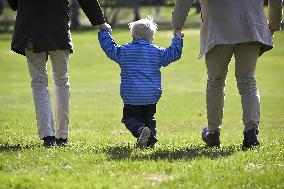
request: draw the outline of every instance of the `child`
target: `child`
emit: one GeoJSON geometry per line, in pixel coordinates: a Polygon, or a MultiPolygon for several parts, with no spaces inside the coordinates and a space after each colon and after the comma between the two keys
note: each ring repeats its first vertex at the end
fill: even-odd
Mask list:
{"type": "Polygon", "coordinates": [[[117,45],[108,31],[101,30],[98,35],[101,47],[109,58],[118,63],[121,69],[121,79],[120,92],[124,105],[122,122],[137,140],[136,148],[154,147],[155,143],[158,141],[156,137],[156,122],[154,116],[156,112],[156,105],[162,94],[161,78],[161,74],[160,70],[161,66],[165,67],[176,60],[180,59],[182,52],[183,41],[182,39],[183,35],[181,31],[177,32],[175,36],[173,37],[171,46],[168,48],[162,48],[153,44],[154,34],[157,30],[157,26],[151,18],[145,18],[129,24],[130,30],[134,41],[125,45],[117,45]]]}

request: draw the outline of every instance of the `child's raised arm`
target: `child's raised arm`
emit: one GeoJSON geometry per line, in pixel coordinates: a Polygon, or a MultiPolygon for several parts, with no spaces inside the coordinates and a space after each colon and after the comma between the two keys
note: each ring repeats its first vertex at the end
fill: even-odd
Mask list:
{"type": "Polygon", "coordinates": [[[171,63],[176,61],[180,59],[181,57],[183,45],[183,41],[181,37],[174,36],[174,37],[171,44],[169,48],[161,49],[161,66],[165,67],[169,65],[171,63]]]}
{"type": "Polygon", "coordinates": [[[120,62],[120,50],[121,46],[117,45],[113,38],[111,36],[109,32],[105,30],[100,30],[98,34],[98,37],[100,44],[101,47],[107,56],[114,61],[118,63],[120,62]]]}

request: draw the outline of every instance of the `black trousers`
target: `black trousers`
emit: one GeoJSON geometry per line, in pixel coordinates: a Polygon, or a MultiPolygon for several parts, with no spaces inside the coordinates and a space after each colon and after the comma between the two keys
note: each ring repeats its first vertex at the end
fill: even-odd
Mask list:
{"type": "Polygon", "coordinates": [[[150,128],[151,132],[151,134],[148,142],[149,146],[154,144],[157,142],[156,135],[156,121],[154,117],[154,116],[156,112],[156,104],[144,105],[134,105],[124,104],[123,113],[122,123],[124,123],[127,129],[131,132],[134,137],[138,138],[140,133],[139,134],[138,129],[141,127],[146,127],[150,128]]]}

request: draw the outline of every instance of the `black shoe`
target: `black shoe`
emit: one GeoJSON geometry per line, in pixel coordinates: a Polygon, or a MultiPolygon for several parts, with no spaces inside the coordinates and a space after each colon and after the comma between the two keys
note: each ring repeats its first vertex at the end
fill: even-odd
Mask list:
{"type": "Polygon", "coordinates": [[[56,145],[59,146],[64,146],[68,145],[68,139],[66,138],[67,139],[59,138],[57,139],[56,137],[56,145]]]}
{"type": "Polygon", "coordinates": [[[213,147],[218,147],[219,149],[220,145],[220,132],[218,131],[213,132],[215,133],[210,133],[208,129],[208,127],[206,127],[203,129],[202,136],[202,140],[208,145],[206,146],[213,147]]]}
{"type": "Polygon", "coordinates": [[[155,143],[158,141],[156,137],[151,133],[147,143],[147,147],[152,148],[156,147],[155,146],[155,143]]]}
{"type": "Polygon", "coordinates": [[[242,149],[248,149],[253,147],[261,145],[260,144],[258,139],[258,135],[259,131],[255,128],[253,128],[245,132],[244,133],[244,138],[243,142],[242,149]]]}
{"type": "Polygon", "coordinates": [[[56,143],[55,142],[55,138],[56,140],[55,136],[47,136],[42,139],[44,141],[43,144],[44,147],[49,148],[54,147],[56,143]]]}
{"type": "Polygon", "coordinates": [[[140,149],[147,147],[147,143],[151,133],[151,130],[147,127],[141,127],[138,129],[139,135],[139,136],[137,140],[136,147],[138,148],[142,148],[140,149]]]}

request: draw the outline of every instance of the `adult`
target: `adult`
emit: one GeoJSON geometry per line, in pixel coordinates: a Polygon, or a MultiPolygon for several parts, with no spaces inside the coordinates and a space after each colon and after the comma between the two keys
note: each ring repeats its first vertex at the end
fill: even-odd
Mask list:
{"type": "MultiPolygon", "coordinates": [[[[274,32],[280,30],[281,26],[282,8],[282,0],[269,0],[268,24],[263,10],[263,0],[201,0],[201,7],[202,19],[200,39],[200,58],[205,55],[205,59],[208,76],[206,94],[207,112],[208,126],[203,129],[202,136],[203,141],[210,147],[220,147],[220,133],[223,115],[224,100],[225,94],[225,83],[229,64],[233,54],[235,58],[235,75],[239,92],[241,96],[241,100],[243,112],[244,135],[243,148],[249,148],[259,145],[258,134],[259,130],[260,110],[260,96],[257,88],[255,74],[257,60],[260,55],[273,48],[272,39],[274,32]]],[[[172,23],[174,31],[181,30],[184,24],[192,2],[191,0],[177,0],[173,14],[173,19],[172,23]]]]}
{"type": "MultiPolygon", "coordinates": [[[[12,50],[22,55],[26,56],[28,64],[29,71],[31,78],[31,84],[35,108],[39,136],[43,141],[44,147],[51,147],[55,145],[66,145],[68,141],[69,109],[70,87],[68,72],[68,62],[69,56],[73,51],[73,47],[70,30],[69,5],[69,0],[27,0],[29,1],[8,0],[9,5],[13,10],[17,10],[17,13],[12,42],[12,50]],[[52,74],[55,92],[54,98],[55,106],[56,131],[55,132],[53,114],[50,101],[50,97],[48,87],[47,60],[49,55],[52,67],[52,74]]],[[[101,29],[111,30],[111,28],[105,21],[103,13],[97,0],[78,0],[78,1],[89,20],[93,26],[97,26],[101,29]]]]}

